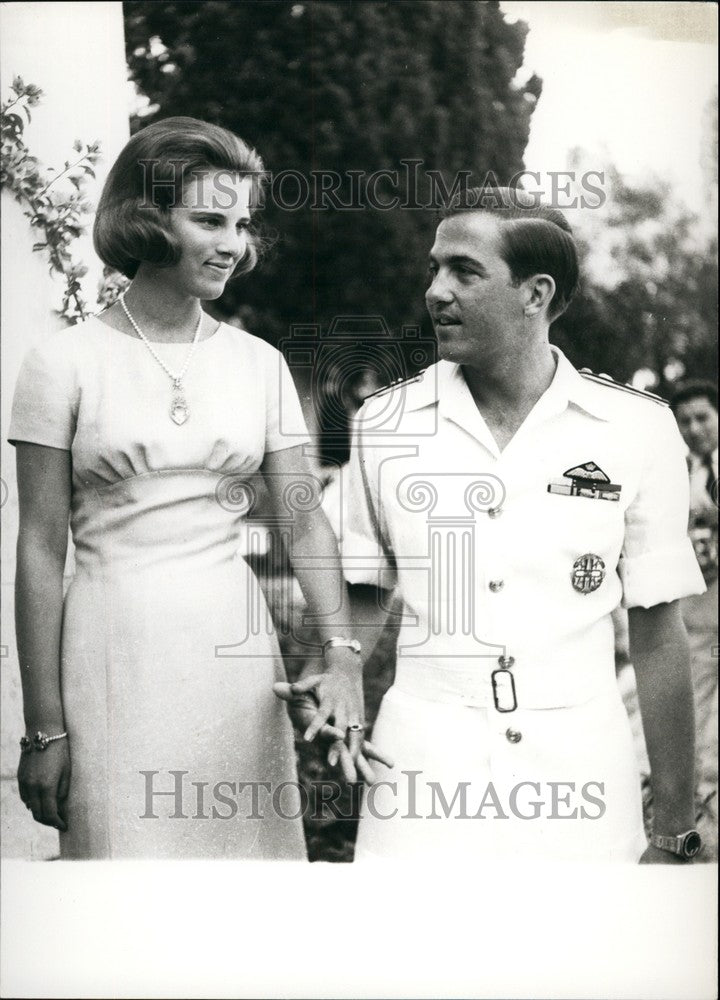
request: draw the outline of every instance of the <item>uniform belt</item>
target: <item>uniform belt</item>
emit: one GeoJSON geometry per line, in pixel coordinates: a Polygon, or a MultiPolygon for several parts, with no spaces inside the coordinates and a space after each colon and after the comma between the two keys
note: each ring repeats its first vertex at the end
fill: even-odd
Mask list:
{"type": "MultiPolygon", "coordinates": [[[[537,661],[514,666],[511,671],[514,676],[518,709],[549,709],[579,705],[616,688],[613,658],[596,657],[592,661],[560,666],[555,662],[537,661]]],[[[495,707],[490,674],[499,667],[495,657],[479,657],[474,661],[463,660],[463,666],[455,665],[452,658],[399,657],[394,685],[400,691],[429,700],[485,708],[495,707]]]]}

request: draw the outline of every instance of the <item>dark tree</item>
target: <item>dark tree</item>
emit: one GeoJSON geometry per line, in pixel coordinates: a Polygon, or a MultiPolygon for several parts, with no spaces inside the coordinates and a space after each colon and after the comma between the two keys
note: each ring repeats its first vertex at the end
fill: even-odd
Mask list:
{"type": "MultiPolygon", "coordinates": [[[[476,183],[492,170],[502,183],[522,168],[532,111],[541,90],[536,77],[520,88],[512,82],[522,63],[526,24],[507,24],[496,2],[417,0],[386,2],[220,2],[140,2],[124,3],[129,67],[134,81],[153,103],[153,113],[136,121],[135,128],[163,116],[186,114],[223,124],[257,147],[273,175],[293,169],[311,180],[311,171],[337,171],[344,179],[334,196],[346,204],[350,197],[349,170],[362,172],[361,186],[377,170],[399,171],[398,181],[381,177],[375,192],[380,200],[413,200],[401,160],[417,160],[418,203],[442,198],[442,184],[433,191],[427,172],[439,171],[447,190],[458,171],[470,171],[476,183]]],[[[295,323],[319,323],[324,330],[335,315],[381,315],[395,335],[403,324],[423,324],[426,259],[437,220],[433,209],[365,207],[357,211],[313,208],[311,201],[291,212],[268,200],[262,222],[280,235],[274,252],[251,277],[229,287],[218,309],[223,316],[239,315],[253,332],[275,342],[295,323]]],[[[298,197],[297,184],[284,187],[286,199],[298,197]]]]}
{"type": "Polygon", "coordinates": [[[608,211],[596,238],[606,241],[615,278],[612,283],[591,279],[591,246],[581,244],[585,276],[584,287],[563,316],[552,326],[551,337],[578,367],[587,366],[626,382],[640,369],[649,369],[656,377],[655,390],[669,396],[673,381],[682,372],[685,377],[717,378],[718,283],[717,272],[717,240],[699,225],[699,220],[673,198],[670,186],[650,177],[643,185],[628,186],[616,170],[609,170],[608,211]]]}

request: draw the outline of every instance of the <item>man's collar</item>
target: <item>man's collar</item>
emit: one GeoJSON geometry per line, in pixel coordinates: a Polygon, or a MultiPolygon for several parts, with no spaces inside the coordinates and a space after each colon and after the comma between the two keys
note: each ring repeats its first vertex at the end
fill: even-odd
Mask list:
{"type": "Polygon", "coordinates": [[[718,446],[713,451],[704,456],[695,453],[688,449],[688,456],[690,460],[691,467],[694,469],[701,467],[707,467],[708,461],[714,466],[717,466],[718,462],[718,446]]]}
{"type": "MultiPolygon", "coordinates": [[[[584,379],[557,347],[551,345],[551,350],[558,364],[551,384],[541,398],[545,407],[560,413],[571,403],[600,419],[607,420],[612,417],[612,409],[606,398],[607,394],[602,386],[598,386],[584,379]]],[[[469,392],[460,365],[443,359],[426,370],[418,380],[411,384],[404,406],[406,411],[414,411],[426,406],[449,401],[457,392],[469,392]]]]}
{"type": "Polygon", "coordinates": [[[552,353],[557,358],[557,367],[555,376],[547,392],[558,392],[558,398],[563,398],[566,404],[571,403],[583,409],[592,415],[603,420],[611,419],[613,412],[610,396],[605,387],[584,378],[574,367],[559,348],[551,346],[552,353]]]}

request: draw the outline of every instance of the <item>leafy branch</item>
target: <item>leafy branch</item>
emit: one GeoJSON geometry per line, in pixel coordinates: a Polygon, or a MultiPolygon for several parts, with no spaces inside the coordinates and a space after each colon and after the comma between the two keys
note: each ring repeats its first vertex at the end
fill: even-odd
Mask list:
{"type": "Polygon", "coordinates": [[[26,83],[17,75],[11,84],[12,97],[0,106],[0,187],[6,187],[21,205],[32,226],[40,230],[43,238],[32,246],[34,251],[47,250],[51,271],[60,274],[65,282],[62,305],[59,314],[71,323],[91,315],[81,295],[81,280],[87,272],[87,267],[73,260],[69,246],[85,229],[84,217],[92,210],[84,195],[85,178],[95,176],[94,167],[100,156],[100,143],[85,144],[76,139],[72,149],[80,155],[73,162],[65,161],[63,169],[58,172],[51,168],[42,168],[38,159],[31,154],[24,140],[25,127],[31,120],[30,110],[39,104],[44,93],[36,85],[26,83]],[[68,193],[50,189],[64,176],[76,190],[68,193]]]}

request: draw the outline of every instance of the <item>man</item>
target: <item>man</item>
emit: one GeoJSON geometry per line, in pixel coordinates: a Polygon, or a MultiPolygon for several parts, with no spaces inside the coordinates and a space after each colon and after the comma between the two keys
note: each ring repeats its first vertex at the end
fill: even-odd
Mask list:
{"type": "Polygon", "coordinates": [[[397,582],[406,606],[398,644],[397,676],[380,709],[374,736],[396,762],[366,794],[356,857],[425,855],[436,851],[448,857],[600,859],[679,863],[697,854],[700,839],[693,827],[693,709],[686,640],[678,600],[704,589],[686,532],[687,486],[682,441],[665,402],[599,377],[581,375],[548,340],[549,324],[566,308],[578,283],[577,257],[570,228],[560,212],[535,206],[521,191],[473,189],[451,204],[437,230],[430,256],[430,284],[426,294],[441,360],[419,377],[371,396],[359,412],[351,466],[349,525],[382,543],[382,586],[397,582]],[[629,726],[614,678],[612,612],[621,601],[629,610],[631,648],[653,777],[655,828],[650,846],[643,835],[639,785],[629,726]]]}
{"type": "Polygon", "coordinates": [[[682,611],[690,642],[690,659],[695,699],[696,733],[696,799],[707,855],[717,858],[718,709],[718,416],[716,388],[710,382],[692,381],[679,386],[672,398],[671,405],[683,437],[689,449],[690,499],[689,534],[708,589],[705,594],[689,597],[683,601],[682,611]]]}
{"type": "Polygon", "coordinates": [[[681,433],[689,450],[688,463],[690,478],[690,529],[699,563],[708,584],[717,581],[718,464],[718,424],[717,391],[711,383],[703,381],[692,381],[680,385],[672,397],[671,405],[681,433]]]}

